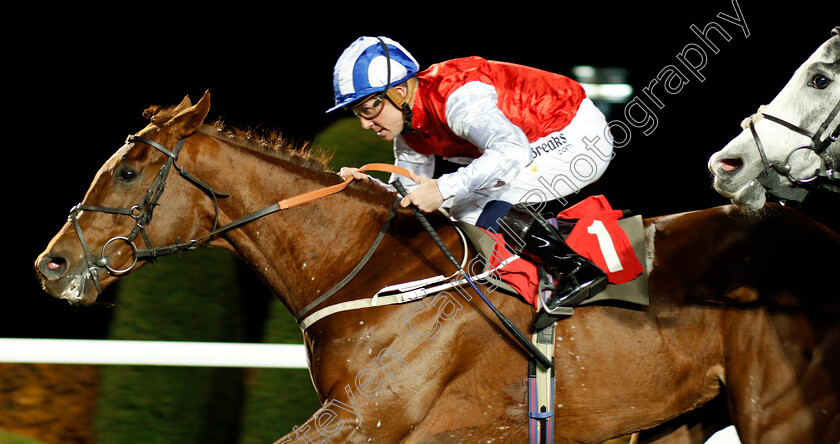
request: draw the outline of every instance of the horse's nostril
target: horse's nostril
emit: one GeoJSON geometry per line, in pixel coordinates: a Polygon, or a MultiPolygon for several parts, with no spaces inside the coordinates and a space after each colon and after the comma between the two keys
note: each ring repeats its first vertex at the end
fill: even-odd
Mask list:
{"type": "Polygon", "coordinates": [[[743,164],[742,159],[738,158],[728,158],[726,159],[722,159],[718,164],[720,169],[726,172],[731,172],[735,171],[740,168],[743,164]]]}
{"type": "Polygon", "coordinates": [[[67,269],[67,261],[63,258],[59,256],[54,257],[45,257],[40,261],[39,266],[40,271],[49,279],[56,279],[61,277],[67,269]]]}

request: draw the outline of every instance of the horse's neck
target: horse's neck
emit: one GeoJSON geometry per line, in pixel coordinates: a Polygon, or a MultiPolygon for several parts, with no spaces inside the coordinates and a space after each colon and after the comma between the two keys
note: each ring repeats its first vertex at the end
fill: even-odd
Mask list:
{"type": "MultiPolygon", "coordinates": [[[[225,233],[214,245],[233,251],[255,271],[293,313],[318,295],[326,291],[347,274],[364,253],[381,227],[389,208],[388,204],[382,205],[384,196],[365,190],[350,190],[259,218],[241,227],[225,233]]],[[[219,151],[201,156],[195,168],[207,171],[220,183],[212,183],[219,190],[230,193],[230,197],[219,200],[220,224],[224,224],[273,204],[280,200],[339,182],[338,176],[319,167],[313,162],[295,160],[292,154],[272,154],[246,147],[227,144],[223,139],[215,138],[218,143],[205,143],[206,149],[219,151]]]]}

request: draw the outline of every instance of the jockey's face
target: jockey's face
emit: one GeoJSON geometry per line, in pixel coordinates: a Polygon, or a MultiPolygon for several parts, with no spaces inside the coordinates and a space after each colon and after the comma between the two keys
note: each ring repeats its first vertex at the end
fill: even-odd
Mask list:
{"type": "MultiPolygon", "coordinates": [[[[353,108],[354,113],[360,118],[361,126],[365,129],[370,129],[385,140],[390,141],[397,137],[402,131],[404,126],[404,118],[402,110],[396,107],[389,98],[377,95],[367,99],[353,108]]],[[[406,92],[404,88],[398,87],[393,88],[404,97],[406,92]]]]}

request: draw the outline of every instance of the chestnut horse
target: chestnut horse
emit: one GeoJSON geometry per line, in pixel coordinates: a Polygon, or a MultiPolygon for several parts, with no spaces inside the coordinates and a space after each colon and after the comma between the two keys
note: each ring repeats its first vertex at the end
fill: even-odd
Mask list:
{"type": "MultiPolygon", "coordinates": [[[[556,375],[555,442],[600,442],[666,424],[691,425],[690,412],[716,399],[745,443],[800,442],[837,443],[840,436],[840,318],[835,287],[838,259],[839,236],[791,209],[772,206],[758,216],[728,206],[645,220],[650,306],[633,307],[604,304],[577,308],[573,316],[556,323],[555,371],[556,375]]],[[[35,263],[46,291],[80,306],[96,302],[98,291],[155,255],[206,245],[231,250],[257,272],[292,314],[296,314],[352,272],[380,233],[385,233],[359,273],[317,309],[367,297],[386,286],[454,272],[453,267],[408,209],[398,209],[386,228],[396,196],[376,183],[350,183],[343,191],[277,212],[272,202],[342,183],[338,176],[305,151],[265,146],[203,123],[209,111],[209,94],[194,105],[187,98],[175,108],[147,110],[152,122],[127,141],[100,169],[82,202],[35,263]],[[246,217],[262,208],[273,208],[260,218],[246,217]]],[[[312,380],[323,405],[309,420],[290,431],[277,442],[527,442],[527,354],[483,303],[467,290],[450,289],[407,304],[384,304],[334,313],[303,329],[312,380]]],[[[530,332],[535,310],[520,298],[484,286],[488,299],[523,331],[530,332]]],[[[475,255],[446,218],[437,213],[428,217],[443,241],[458,258],[475,255]]],[[[703,442],[712,431],[681,435],[681,442],[703,442]]]]}

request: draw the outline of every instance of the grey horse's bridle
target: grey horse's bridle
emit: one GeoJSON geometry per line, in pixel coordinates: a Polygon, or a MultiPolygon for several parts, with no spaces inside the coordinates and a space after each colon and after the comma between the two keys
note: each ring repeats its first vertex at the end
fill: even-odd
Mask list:
{"type": "Polygon", "coordinates": [[[830,145],[837,141],[840,131],[840,124],[823,139],[822,137],[830,124],[840,111],[840,100],[832,110],[817,130],[813,133],[801,127],[764,112],[762,107],[752,116],[748,120],[748,125],[759,153],[764,169],[757,178],[760,184],[766,188],[769,193],[783,199],[801,201],[808,192],[804,185],[815,186],[830,191],[840,193],[840,187],[830,182],[840,179],[840,171],[832,158],[828,155],[827,151],[830,145]],[[810,144],[801,146],[794,149],[788,154],[783,162],[772,162],[768,159],[763,145],[754,124],[758,116],[780,125],[790,130],[807,137],[811,140],[810,144]],[[804,150],[812,151],[820,157],[823,166],[816,169],[809,177],[795,177],[792,173],[791,157],[797,152],[804,150]],[[793,185],[793,187],[781,186],[781,177],[786,177],[793,185]]]}

